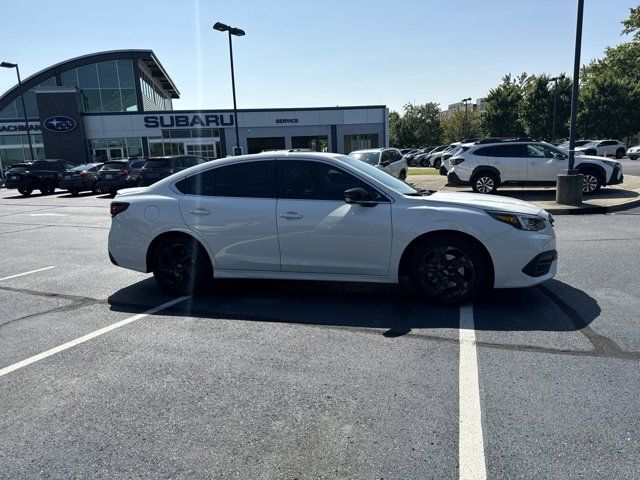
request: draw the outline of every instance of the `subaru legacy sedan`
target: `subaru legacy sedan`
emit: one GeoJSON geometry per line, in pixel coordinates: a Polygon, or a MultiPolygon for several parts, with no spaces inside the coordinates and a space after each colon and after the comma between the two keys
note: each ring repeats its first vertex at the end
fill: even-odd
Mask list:
{"type": "Polygon", "coordinates": [[[121,190],[110,206],[112,221],[108,245],[110,260],[118,266],[142,272],[153,272],[159,286],[175,295],[189,294],[217,278],[246,278],[394,283],[408,276],[417,292],[428,300],[451,305],[467,301],[483,288],[527,287],[549,280],[555,275],[557,258],[552,216],[540,208],[520,200],[463,193],[419,191],[371,165],[346,155],[304,152],[268,152],[255,155],[238,156],[195,166],[168,177],[151,186],[121,190]]]}

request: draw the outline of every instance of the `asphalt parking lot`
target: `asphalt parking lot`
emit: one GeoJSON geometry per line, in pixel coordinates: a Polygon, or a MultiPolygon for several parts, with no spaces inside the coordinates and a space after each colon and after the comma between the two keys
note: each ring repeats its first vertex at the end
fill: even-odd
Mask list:
{"type": "Polygon", "coordinates": [[[405,286],[259,281],[219,281],[204,293],[178,301],[163,294],[150,276],[113,267],[106,254],[109,197],[86,194],[75,198],[61,192],[24,198],[11,191],[0,189],[0,478],[363,478],[505,478],[599,478],[636,479],[640,470],[640,349],[638,272],[640,268],[640,209],[611,215],[556,217],[560,266],[556,280],[532,289],[495,291],[462,308],[437,307],[414,299],[405,286]]]}

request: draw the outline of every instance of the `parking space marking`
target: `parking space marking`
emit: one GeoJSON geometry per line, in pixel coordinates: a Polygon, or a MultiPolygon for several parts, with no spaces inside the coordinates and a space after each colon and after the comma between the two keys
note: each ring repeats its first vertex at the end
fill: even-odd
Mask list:
{"type": "Polygon", "coordinates": [[[476,344],[473,310],[473,305],[465,305],[460,307],[459,332],[460,353],[459,364],[459,478],[466,480],[486,480],[486,471],[480,401],[476,344]]]}
{"type": "Polygon", "coordinates": [[[191,297],[189,296],[183,296],[160,305],[141,313],[107,326],[83,336],[38,354],[16,363],[0,369],[0,377],[19,369],[49,357],[99,336],[163,310],[179,303],[191,297]]]}
{"type": "Polygon", "coordinates": [[[0,278],[0,281],[6,280],[23,276],[40,272],[55,268],[55,266],[50,266],[38,269],[13,275],[0,278]]]}

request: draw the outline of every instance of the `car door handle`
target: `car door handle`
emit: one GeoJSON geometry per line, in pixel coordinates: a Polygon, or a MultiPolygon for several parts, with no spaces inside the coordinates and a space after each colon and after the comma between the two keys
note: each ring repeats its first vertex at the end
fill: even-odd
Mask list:
{"type": "Polygon", "coordinates": [[[208,210],[203,208],[197,208],[189,211],[190,214],[197,215],[202,215],[202,216],[211,214],[211,211],[208,210]]]}
{"type": "Polygon", "coordinates": [[[303,215],[299,214],[300,213],[290,211],[279,215],[280,218],[287,219],[299,219],[303,218],[303,215]]]}
{"type": "Polygon", "coordinates": [[[532,162],[529,164],[533,165],[537,165],[537,162],[532,162]]]}

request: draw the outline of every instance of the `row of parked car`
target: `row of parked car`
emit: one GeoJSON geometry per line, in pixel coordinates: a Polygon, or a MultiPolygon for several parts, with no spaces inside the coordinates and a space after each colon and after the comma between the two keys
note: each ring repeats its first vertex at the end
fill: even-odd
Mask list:
{"type": "Polygon", "coordinates": [[[176,172],[192,166],[206,162],[206,158],[189,155],[179,155],[177,156],[149,157],[134,157],[125,159],[111,160],[101,163],[93,163],[78,165],[74,165],[63,160],[55,159],[38,160],[33,162],[15,164],[6,173],[5,186],[9,189],[16,189],[24,196],[30,196],[34,190],[38,190],[45,195],[54,193],[57,188],[67,191],[73,195],[77,195],[81,192],[90,191],[97,193],[109,193],[114,197],[119,189],[140,186],[148,186],[176,172]]]}

